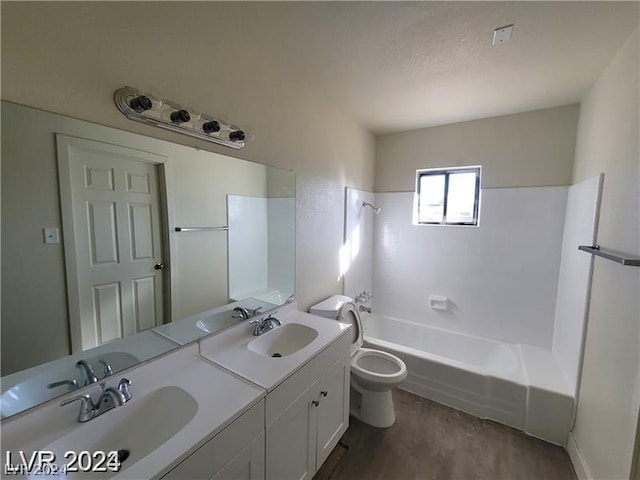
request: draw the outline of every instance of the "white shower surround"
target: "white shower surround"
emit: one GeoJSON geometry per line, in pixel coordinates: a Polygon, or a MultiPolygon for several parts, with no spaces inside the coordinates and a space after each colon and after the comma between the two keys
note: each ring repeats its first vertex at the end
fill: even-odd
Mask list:
{"type": "Polygon", "coordinates": [[[418,323],[511,343],[522,343],[552,349],[555,309],[568,187],[537,187],[532,188],[506,188],[481,190],[480,227],[461,226],[414,226],[412,222],[413,192],[379,193],[375,195],[376,205],[382,207],[382,214],[376,217],[373,241],[373,305],[377,313],[418,323]],[[449,309],[445,311],[430,309],[428,299],[431,294],[449,298],[449,309]]]}
{"type": "MultiPolygon", "coordinates": [[[[395,353],[408,364],[409,375],[402,388],[479,416],[492,419],[519,428],[532,435],[565,446],[572,425],[582,355],[593,258],[576,250],[579,244],[595,244],[602,182],[602,174],[570,187],[550,187],[483,190],[481,227],[477,229],[412,226],[411,221],[412,192],[374,194],[376,204],[382,206],[384,214],[375,219],[374,236],[360,236],[361,252],[373,251],[373,256],[353,263],[345,276],[345,293],[360,291],[359,286],[368,273],[366,261],[373,267],[374,315],[365,315],[365,339],[370,346],[395,353]],[[427,309],[429,293],[450,297],[451,310],[444,312],[427,309]],[[483,299],[479,294],[464,297],[464,286],[475,281],[488,294],[483,299]],[[465,270],[476,275],[460,280],[460,272],[465,270]],[[421,296],[425,285],[438,287],[421,296]]],[[[367,227],[350,198],[371,198],[372,193],[347,191],[345,234],[367,227]]]]}
{"type": "Polygon", "coordinates": [[[227,195],[228,235],[228,257],[229,299],[236,300],[251,297],[278,305],[284,303],[294,290],[293,272],[295,267],[295,258],[292,253],[295,249],[295,227],[290,220],[295,217],[295,198],[272,197],[268,198],[239,195],[227,195]]]}

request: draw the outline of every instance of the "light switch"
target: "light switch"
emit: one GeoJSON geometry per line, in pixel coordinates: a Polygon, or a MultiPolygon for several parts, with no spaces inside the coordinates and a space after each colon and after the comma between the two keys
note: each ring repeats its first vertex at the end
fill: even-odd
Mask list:
{"type": "Polygon", "coordinates": [[[45,228],[43,229],[44,235],[44,240],[45,244],[59,244],[60,242],[59,229],[54,227],[50,228],[45,228]]]}

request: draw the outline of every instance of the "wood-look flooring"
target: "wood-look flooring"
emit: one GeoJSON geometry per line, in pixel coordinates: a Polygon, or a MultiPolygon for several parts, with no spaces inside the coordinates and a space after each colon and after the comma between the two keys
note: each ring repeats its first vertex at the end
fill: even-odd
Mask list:
{"type": "Polygon", "coordinates": [[[523,479],[575,480],[576,476],[566,451],[562,448],[526,435],[521,431],[487,420],[483,420],[404,391],[396,389],[393,394],[397,419],[395,425],[387,429],[378,429],[367,425],[351,417],[349,428],[336,448],[316,475],[313,480],[352,480],[356,479],[379,480],[438,480],[457,479],[510,480],[523,479]]]}

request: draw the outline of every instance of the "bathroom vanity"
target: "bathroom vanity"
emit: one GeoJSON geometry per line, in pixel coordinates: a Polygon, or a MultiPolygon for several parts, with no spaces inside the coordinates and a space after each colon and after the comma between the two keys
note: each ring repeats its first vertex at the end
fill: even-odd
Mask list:
{"type": "MultiPolygon", "coordinates": [[[[28,457],[35,451],[52,451],[56,453],[55,467],[63,467],[65,452],[127,451],[128,456],[117,471],[107,470],[100,478],[209,479],[213,478],[290,479],[311,478],[348,428],[350,326],[299,312],[294,303],[281,309],[277,317],[283,324],[255,337],[248,322],[229,328],[114,376],[105,382],[107,387],[114,387],[124,376],[130,380],[133,397],[128,402],[84,423],[78,423],[79,401],[61,407],[59,401],[51,401],[2,423],[3,450],[11,452],[5,459],[3,469],[20,468],[21,452],[28,457]]],[[[79,391],[96,399],[100,394],[100,386],[94,384],[79,391]]],[[[92,478],[97,474],[90,471],[71,472],[70,478],[92,478]]],[[[66,400],[78,395],[77,391],[62,398],[66,400]]]]}

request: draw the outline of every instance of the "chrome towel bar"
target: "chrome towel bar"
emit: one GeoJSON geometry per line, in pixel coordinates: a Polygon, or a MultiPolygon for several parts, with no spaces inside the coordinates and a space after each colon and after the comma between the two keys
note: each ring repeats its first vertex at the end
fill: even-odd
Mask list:
{"type": "Polygon", "coordinates": [[[599,245],[592,246],[582,245],[578,247],[579,250],[584,251],[593,255],[599,256],[604,258],[626,266],[640,266],[640,258],[631,258],[623,254],[609,250],[605,250],[601,249],[599,245]]]}
{"type": "Polygon", "coordinates": [[[229,226],[217,226],[213,227],[175,227],[175,231],[178,232],[196,231],[207,230],[222,230],[226,231],[229,230],[229,226]]]}

